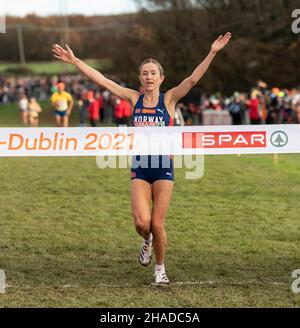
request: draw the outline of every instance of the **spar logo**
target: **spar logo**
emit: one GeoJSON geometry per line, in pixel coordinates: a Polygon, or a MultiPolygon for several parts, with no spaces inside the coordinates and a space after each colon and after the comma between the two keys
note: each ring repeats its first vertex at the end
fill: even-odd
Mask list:
{"type": "Polygon", "coordinates": [[[182,135],[182,144],[184,149],[207,148],[266,148],[266,131],[241,131],[237,132],[184,132],[182,135]]]}
{"type": "Polygon", "coordinates": [[[281,131],[275,131],[271,136],[270,140],[272,145],[276,147],[283,147],[287,145],[288,141],[288,136],[285,132],[281,131]]]}

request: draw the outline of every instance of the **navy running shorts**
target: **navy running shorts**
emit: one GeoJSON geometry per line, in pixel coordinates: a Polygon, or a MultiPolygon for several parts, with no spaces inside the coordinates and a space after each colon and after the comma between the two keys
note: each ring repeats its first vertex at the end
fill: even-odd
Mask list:
{"type": "Polygon", "coordinates": [[[165,155],[161,156],[133,156],[131,171],[131,180],[136,179],[140,179],[146,181],[151,184],[158,180],[165,180],[174,181],[174,171],[173,158],[169,156],[165,155]]]}

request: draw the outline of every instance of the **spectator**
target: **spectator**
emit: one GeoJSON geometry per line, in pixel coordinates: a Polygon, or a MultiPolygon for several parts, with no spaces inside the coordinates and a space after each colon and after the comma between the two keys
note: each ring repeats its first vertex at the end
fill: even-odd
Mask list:
{"type": "Polygon", "coordinates": [[[123,123],[121,123],[128,126],[132,125],[131,124],[132,109],[130,103],[123,99],[122,98],[120,105],[122,109],[123,115],[123,123]]]}
{"type": "Polygon", "coordinates": [[[103,107],[104,107],[103,116],[104,121],[108,124],[112,124],[113,120],[113,108],[112,104],[111,93],[107,90],[105,90],[102,95],[103,97],[103,102],[104,100],[103,107]]]}
{"type": "Polygon", "coordinates": [[[300,91],[294,90],[293,92],[292,101],[291,99],[292,108],[295,114],[295,120],[299,125],[300,121],[300,91]]]}
{"type": "Polygon", "coordinates": [[[90,104],[88,108],[89,119],[92,127],[96,127],[99,120],[99,117],[100,103],[98,99],[94,98],[94,96],[93,92],[89,92],[89,100],[90,104]]]}
{"type": "Polygon", "coordinates": [[[39,123],[39,115],[42,111],[42,110],[39,104],[34,97],[31,97],[28,106],[29,114],[29,118],[31,127],[38,127],[39,123]]]}
{"type": "Polygon", "coordinates": [[[247,103],[249,110],[249,115],[251,123],[252,124],[259,124],[261,123],[261,119],[259,113],[259,107],[258,92],[257,90],[253,90],[251,94],[251,98],[247,103]]]}
{"type": "Polygon", "coordinates": [[[28,99],[26,95],[24,94],[23,93],[20,97],[19,104],[19,109],[22,123],[25,125],[29,124],[28,123],[28,117],[29,119],[28,112],[28,99]]]}
{"type": "Polygon", "coordinates": [[[175,106],[174,119],[174,126],[184,126],[185,124],[183,116],[181,110],[181,105],[183,104],[178,104],[175,106]]]}
{"type": "Polygon", "coordinates": [[[104,114],[103,116],[104,111],[103,106],[104,102],[103,97],[100,91],[97,91],[95,94],[95,98],[99,103],[99,119],[102,123],[104,119],[104,114]]]}
{"type": "Polygon", "coordinates": [[[233,125],[241,125],[242,123],[242,112],[240,94],[237,92],[235,92],[233,98],[233,100],[229,106],[228,109],[232,118],[232,121],[233,125]]]}

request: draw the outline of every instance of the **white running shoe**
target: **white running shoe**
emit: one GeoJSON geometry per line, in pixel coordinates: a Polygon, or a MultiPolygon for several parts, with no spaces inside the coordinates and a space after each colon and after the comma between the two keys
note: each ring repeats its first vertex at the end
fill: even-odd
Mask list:
{"type": "Polygon", "coordinates": [[[141,265],[146,266],[150,265],[151,261],[152,245],[152,241],[153,237],[151,232],[149,238],[149,242],[146,243],[145,239],[144,242],[142,246],[142,248],[140,252],[139,261],[141,265]]]}
{"type": "Polygon", "coordinates": [[[159,271],[155,271],[154,275],[155,277],[155,284],[169,284],[170,282],[166,275],[166,274],[165,270],[161,270],[159,271]]]}

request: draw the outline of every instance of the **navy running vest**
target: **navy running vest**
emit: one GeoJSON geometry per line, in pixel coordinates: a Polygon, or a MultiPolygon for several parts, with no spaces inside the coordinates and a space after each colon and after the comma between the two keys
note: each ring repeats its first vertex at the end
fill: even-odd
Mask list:
{"type": "Polygon", "coordinates": [[[159,126],[173,126],[173,118],[169,114],[164,102],[164,94],[160,93],[158,102],[157,106],[153,107],[147,107],[143,106],[144,93],[140,96],[134,108],[132,118],[132,124],[134,127],[159,126]]]}
{"type": "MultiPolygon", "coordinates": [[[[155,107],[147,107],[143,106],[144,93],[140,96],[134,108],[132,119],[132,125],[135,127],[156,127],[173,126],[173,118],[169,114],[164,102],[164,94],[160,92],[158,103],[155,107]]],[[[148,163],[147,167],[151,169],[153,162],[157,163],[155,167],[162,168],[165,160],[167,163],[167,167],[171,167],[173,171],[173,165],[172,156],[164,155],[151,155],[153,156],[145,155],[141,156],[137,155],[138,156],[133,156],[133,164],[135,165],[136,161],[144,160],[148,163]]],[[[147,170],[143,173],[147,172],[147,170]]],[[[134,171],[134,169],[131,170],[134,171]]]]}

